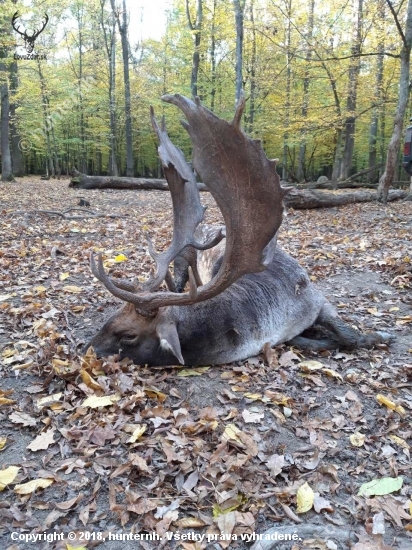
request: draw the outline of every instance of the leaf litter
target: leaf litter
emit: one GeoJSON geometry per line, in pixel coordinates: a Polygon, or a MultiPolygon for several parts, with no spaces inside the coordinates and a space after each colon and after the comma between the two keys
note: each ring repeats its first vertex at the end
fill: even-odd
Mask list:
{"type": "MultiPolygon", "coordinates": [[[[101,214],[117,214],[119,218],[87,218],[80,220],[17,215],[13,212],[60,208],[77,202],[79,192],[67,188],[67,180],[56,182],[27,178],[16,184],[1,184],[4,200],[0,203],[1,217],[0,275],[3,283],[0,298],[0,417],[1,421],[0,484],[3,500],[0,509],[0,537],[7,542],[10,529],[27,532],[80,531],[164,533],[181,531],[231,537],[217,542],[215,548],[248,548],[241,536],[264,532],[274,524],[280,529],[312,527],[313,537],[306,537],[305,548],[346,548],[348,528],[356,532],[356,549],[411,547],[412,519],[410,465],[412,386],[411,203],[393,203],[384,210],[378,204],[354,205],[339,209],[290,212],[282,231],[281,244],[308,269],[311,279],[320,286],[342,316],[360,330],[390,330],[398,339],[390,348],[306,354],[289,346],[266,347],[261,356],[236,364],[195,368],[143,368],[115,357],[99,359],[90,352],[83,356],[79,349],[118,304],[91,276],[87,261],[89,250],[101,251],[113,277],[145,279],[151,265],[143,235],[148,231],[160,250],[170,242],[170,199],[165,192],[88,191],[94,209],[101,214]],[[324,523],[329,524],[331,536],[315,535],[324,523]]],[[[222,223],[211,198],[204,194],[208,223],[222,223]]],[[[168,541],[168,548],[206,548],[200,542],[168,541]]],[[[60,542],[49,548],[70,548],[60,542]]]]}

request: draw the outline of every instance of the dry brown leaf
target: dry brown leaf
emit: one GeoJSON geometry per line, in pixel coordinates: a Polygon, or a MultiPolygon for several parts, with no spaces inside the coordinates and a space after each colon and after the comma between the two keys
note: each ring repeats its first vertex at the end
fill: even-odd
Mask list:
{"type": "Polygon", "coordinates": [[[33,451],[43,450],[46,449],[55,442],[54,437],[55,429],[53,428],[47,431],[42,433],[35,438],[26,448],[27,448],[33,451]]]}

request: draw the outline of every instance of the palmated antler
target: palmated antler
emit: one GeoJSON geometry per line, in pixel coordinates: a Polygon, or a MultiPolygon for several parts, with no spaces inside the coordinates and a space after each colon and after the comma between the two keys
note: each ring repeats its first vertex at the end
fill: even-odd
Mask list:
{"type": "Polygon", "coordinates": [[[181,150],[172,143],[166,131],[164,116],[160,128],[155,118],[153,107],[150,109],[152,125],[159,141],[158,151],[172,198],[173,208],[173,238],[170,246],[164,253],[156,253],[150,239],[148,239],[149,251],[156,263],[157,271],[154,279],[150,281],[149,290],[153,292],[158,289],[166,276],[169,264],[187,247],[191,247],[201,250],[205,250],[214,246],[224,237],[221,231],[215,238],[204,244],[197,241],[194,236],[197,227],[203,220],[205,208],[201,204],[195,174],[185,159],[181,150]]]}
{"type": "MultiPolygon", "coordinates": [[[[123,300],[134,304],[139,310],[149,312],[165,306],[191,304],[209,299],[222,292],[241,276],[247,273],[261,272],[267,267],[265,253],[271,251],[269,245],[281,225],[283,208],[282,201],[287,190],[282,190],[276,170],[276,161],[267,159],[260,141],[249,138],[239,126],[245,103],[244,94],[240,97],[233,121],[229,123],[219,118],[201,104],[197,97],[194,102],[180,95],[163,95],[163,100],[180,108],[186,117],[187,122],[182,123],[189,133],[193,144],[193,160],[194,166],[216,201],[223,215],[226,227],[226,249],[219,271],[211,281],[198,289],[190,269],[190,291],[183,294],[152,292],[133,293],[119,289],[105,273],[101,255],[98,264],[98,277],[110,292],[123,300]]],[[[187,164],[181,165],[173,158],[173,164],[185,181],[187,164]]],[[[167,155],[167,150],[162,150],[165,159],[171,159],[167,155]]],[[[92,269],[97,269],[91,257],[92,269]]]]}

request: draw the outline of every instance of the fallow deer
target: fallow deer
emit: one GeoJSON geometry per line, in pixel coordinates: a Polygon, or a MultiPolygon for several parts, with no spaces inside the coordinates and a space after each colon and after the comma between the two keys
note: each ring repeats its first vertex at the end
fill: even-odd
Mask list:
{"type": "Polygon", "coordinates": [[[141,365],[173,365],[177,362],[187,365],[219,364],[245,359],[259,353],[266,342],[274,345],[287,342],[305,349],[326,349],[368,347],[390,340],[385,333],[361,334],[340,319],[331,304],[311,282],[305,270],[289,255],[276,246],[277,234],[282,221],[283,209],[282,200],[287,191],[281,187],[275,161],[267,159],[260,141],[249,138],[239,126],[245,103],[244,95],[240,97],[232,123],[222,120],[202,105],[197,97],[194,101],[177,94],[162,96],[163,100],[180,108],[186,118],[182,123],[188,132],[193,143],[193,165],[214,198],[223,215],[225,227],[214,230],[195,232],[203,219],[204,209],[201,205],[195,175],[181,152],[169,139],[163,122],[160,129],[151,110],[152,123],[160,143],[159,154],[171,192],[174,214],[173,239],[169,249],[163,253],[157,253],[149,240],[149,251],[157,266],[157,274],[142,286],[111,278],[105,273],[101,253],[96,264],[92,253],[90,259],[92,272],[112,294],[127,303],[102,328],[89,344],[100,355],[120,354],[141,365]],[[180,292],[185,282],[184,273],[175,285],[168,269],[170,263],[181,258],[183,273],[188,265],[189,292],[180,292]],[[319,339],[309,338],[301,334],[314,325],[321,326],[325,335],[319,339]],[[201,268],[209,260],[206,272],[212,271],[210,281],[202,281],[197,265],[198,254],[201,268]],[[158,290],[164,280],[170,291],[158,290]],[[213,256],[216,261],[212,267],[210,261],[213,256]]]}

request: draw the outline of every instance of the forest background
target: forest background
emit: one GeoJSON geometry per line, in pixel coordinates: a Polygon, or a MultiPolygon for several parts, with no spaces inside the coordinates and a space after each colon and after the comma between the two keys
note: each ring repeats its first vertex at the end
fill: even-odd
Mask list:
{"type": "Polygon", "coordinates": [[[384,172],[388,149],[396,125],[395,166],[391,180],[408,179],[401,169],[400,130],[409,116],[409,61],[412,38],[412,1],[366,0],[201,0],[178,0],[153,2],[166,13],[164,20],[145,19],[135,5],[122,0],[50,0],[29,3],[13,0],[1,0],[0,67],[3,111],[8,110],[12,171],[16,177],[27,173],[66,174],[75,165],[82,173],[137,176],[161,176],[155,141],[150,124],[149,106],[154,105],[157,115],[166,114],[170,137],[190,157],[190,142],[179,122],[178,114],[159,100],[163,94],[178,92],[187,95],[197,95],[217,116],[230,117],[240,90],[244,88],[248,101],[244,122],[245,130],[254,137],[261,138],[268,157],[279,157],[279,170],[283,179],[291,181],[308,181],[324,175],[336,182],[365,169],[368,182],[377,182],[384,172]],[[23,37],[15,28],[30,34],[44,23],[46,13],[49,20],[35,42],[34,59],[23,59],[25,52],[23,37]],[[153,33],[143,32],[148,24],[156,27],[153,33]],[[12,29],[12,17],[17,11],[19,17],[12,29]],[[3,100],[8,92],[8,106],[3,100]]]}

